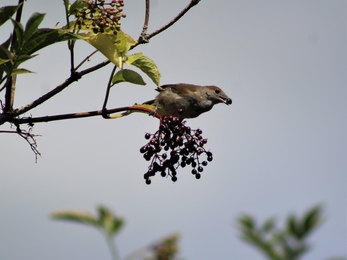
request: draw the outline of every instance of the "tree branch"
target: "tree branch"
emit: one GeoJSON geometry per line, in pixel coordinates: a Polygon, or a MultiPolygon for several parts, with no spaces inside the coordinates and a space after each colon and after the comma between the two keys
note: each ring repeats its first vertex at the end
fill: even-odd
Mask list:
{"type": "Polygon", "coordinates": [[[149,20],[150,8],[150,0],[146,0],[145,17],[145,19],[142,32],[138,40],[139,43],[148,43],[148,36],[147,32],[149,20]]]}
{"type": "Polygon", "coordinates": [[[24,106],[13,111],[12,116],[14,117],[24,113],[43,103],[55,95],[63,90],[67,87],[72,83],[83,77],[85,75],[103,67],[110,63],[110,62],[111,61],[107,60],[87,69],[80,72],[76,72],[72,75],[63,83],[44,95],[32,102],[24,106]]]}
{"type": "MultiPolygon", "coordinates": [[[[136,111],[145,113],[149,114],[153,112],[152,110],[142,107],[126,106],[128,107],[122,107],[106,110],[100,110],[85,112],[73,113],[57,115],[38,117],[29,117],[16,119],[16,118],[12,119],[11,122],[17,125],[22,124],[28,124],[30,125],[36,123],[48,122],[62,120],[71,119],[84,118],[86,117],[101,116],[104,114],[108,114],[107,115],[124,111],[136,111]]],[[[160,118],[160,114],[155,114],[154,116],[158,118],[160,118]]],[[[124,114],[127,115],[127,113],[124,114]]],[[[107,117],[110,118],[112,117],[107,117]]]]}
{"type": "MultiPolygon", "coordinates": [[[[4,112],[6,113],[12,111],[13,107],[14,99],[16,84],[16,75],[12,76],[8,75],[7,80],[5,84],[6,88],[5,97],[5,103],[4,112]]],[[[24,0],[19,0],[18,3],[19,7],[16,13],[16,22],[20,22],[22,14],[24,2],[24,0]]],[[[15,24],[13,30],[13,34],[11,44],[11,53],[14,45],[17,40],[16,29],[17,24],[15,24]]]]}
{"type": "MultiPolygon", "coordinates": [[[[117,67],[118,66],[114,66],[110,75],[109,82],[108,81],[105,97],[104,102],[102,107],[102,111],[105,111],[106,112],[106,107],[109,96],[110,89],[112,84],[112,79],[117,67]]],[[[109,118],[108,117],[107,113],[104,113],[101,115],[105,118],[109,118]]]]}
{"type": "MultiPolygon", "coordinates": [[[[149,42],[149,38],[150,39],[160,33],[167,29],[175,23],[187,13],[193,6],[197,5],[200,1],[201,0],[191,0],[189,4],[172,20],[167,24],[161,28],[155,31],[150,34],[147,34],[145,40],[142,39],[143,35],[141,34],[137,44],[132,47],[134,47],[139,44],[141,44],[149,42]]],[[[149,14],[149,9],[148,11],[148,16],[149,14]]],[[[147,4],[147,1],[149,0],[146,0],[146,3],[147,4]]],[[[146,11],[146,16],[147,14],[147,10],[146,11]]],[[[147,9],[147,5],[146,6],[147,9]]]]}

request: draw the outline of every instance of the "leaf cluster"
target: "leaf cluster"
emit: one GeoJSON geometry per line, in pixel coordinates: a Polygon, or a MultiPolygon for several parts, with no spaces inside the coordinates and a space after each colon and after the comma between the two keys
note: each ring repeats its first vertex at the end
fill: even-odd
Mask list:
{"type": "Polygon", "coordinates": [[[241,233],[241,238],[248,243],[252,245],[264,254],[268,259],[275,260],[297,260],[310,249],[310,247],[307,241],[308,236],[322,223],[322,207],[318,205],[310,209],[300,218],[293,214],[289,215],[285,223],[285,227],[281,229],[276,226],[277,222],[275,218],[268,218],[263,224],[258,225],[252,216],[245,214],[238,219],[238,227],[241,233]]]}

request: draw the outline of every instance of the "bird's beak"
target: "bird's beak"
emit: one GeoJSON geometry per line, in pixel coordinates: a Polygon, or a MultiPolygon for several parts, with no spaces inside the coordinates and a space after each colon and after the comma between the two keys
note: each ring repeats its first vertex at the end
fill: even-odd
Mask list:
{"type": "Polygon", "coordinates": [[[232,100],[228,97],[224,97],[220,96],[219,99],[222,101],[220,102],[227,104],[225,105],[229,105],[232,104],[232,100]]]}

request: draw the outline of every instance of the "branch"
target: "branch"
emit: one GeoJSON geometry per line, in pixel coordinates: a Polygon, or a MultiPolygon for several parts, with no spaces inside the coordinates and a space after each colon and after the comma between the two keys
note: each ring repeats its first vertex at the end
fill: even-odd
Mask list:
{"type": "Polygon", "coordinates": [[[83,71],[74,73],[63,83],[44,95],[27,105],[17,109],[12,112],[11,116],[17,116],[26,112],[30,110],[43,103],[55,95],[63,90],[75,81],[77,81],[85,75],[103,67],[110,63],[110,62],[111,61],[107,60],[87,69],[83,71]]]}
{"type": "MultiPolygon", "coordinates": [[[[102,110],[106,112],[107,109],[106,108],[107,103],[109,96],[110,89],[112,84],[112,79],[116,70],[117,66],[114,66],[110,75],[109,82],[108,81],[105,97],[104,102],[102,108],[102,110]]],[[[103,113],[103,117],[105,118],[109,118],[108,117],[107,113],[103,113]]]]}
{"type": "MultiPolygon", "coordinates": [[[[150,34],[146,34],[145,39],[146,40],[142,39],[143,37],[142,33],[139,39],[137,44],[132,47],[134,47],[139,44],[147,43],[149,40],[150,39],[163,31],[167,29],[175,23],[189,11],[193,6],[197,5],[200,1],[201,0],[191,0],[189,4],[172,20],[167,24],[161,28],[155,31],[150,34]]],[[[146,17],[147,15],[147,1],[149,0],[146,0],[146,17]]],[[[148,11],[148,16],[149,14],[149,10],[148,11]]],[[[149,5],[148,8],[149,9],[149,5]]]]}
{"type": "MultiPolygon", "coordinates": [[[[30,125],[36,123],[55,121],[61,120],[72,119],[82,118],[89,117],[106,115],[108,118],[112,118],[107,115],[112,114],[124,111],[133,111],[143,112],[149,114],[151,114],[153,111],[149,109],[142,107],[130,106],[126,106],[128,107],[123,107],[106,110],[100,110],[85,112],[74,113],[57,115],[38,117],[30,117],[15,119],[13,119],[10,121],[16,125],[23,124],[28,124],[30,125]]],[[[160,118],[160,114],[155,114],[154,116],[158,118],[160,118]]],[[[125,112],[125,114],[123,115],[125,115],[129,114],[125,112]]]]}
{"type": "Polygon", "coordinates": [[[145,18],[145,19],[142,32],[138,40],[139,43],[148,43],[148,36],[147,32],[149,20],[150,6],[150,0],[146,0],[145,18]]]}
{"type": "MultiPolygon", "coordinates": [[[[6,113],[12,111],[13,107],[15,90],[16,84],[16,75],[12,76],[12,77],[9,75],[5,84],[6,88],[5,99],[5,103],[4,112],[6,113]]],[[[20,22],[22,14],[24,2],[24,0],[19,0],[17,5],[20,5],[16,13],[16,22],[20,22]]],[[[16,30],[17,24],[15,24],[13,30],[13,35],[11,43],[11,53],[14,45],[17,40],[16,30]]]]}
{"type": "Polygon", "coordinates": [[[40,136],[41,135],[36,135],[31,133],[32,128],[28,128],[30,129],[28,131],[24,130],[21,130],[17,124],[17,129],[18,130],[14,131],[1,130],[0,133],[6,133],[17,134],[23,138],[29,145],[32,151],[34,152],[35,156],[35,160],[37,163],[37,157],[42,155],[40,153],[37,149],[37,144],[35,138],[36,136],[40,136]]]}

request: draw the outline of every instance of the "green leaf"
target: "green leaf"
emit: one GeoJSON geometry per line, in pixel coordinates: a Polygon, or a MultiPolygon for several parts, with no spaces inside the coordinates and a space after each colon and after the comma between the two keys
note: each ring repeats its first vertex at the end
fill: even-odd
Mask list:
{"type": "Polygon", "coordinates": [[[118,51],[116,47],[115,42],[117,38],[117,36],[112,34],[95,34],[91,32],[87,32],[89,33],[84,33],[80,34],[83,38],[86,41],[97,49],[113,63],[117,66],[117,67],[122,68],[122,57],[118,51]]]}
{"type": "Polygon", "coordinates": [[[132,62],[131,65],[132,65],[139,68],[141,70],[150,78],[151,78],[154,83],[158,86],[160,86],[160,81],[161,75],[155,63],[149,58],[145,56],[141,56],[141,57],[132,62]]]}
{"type": "Polygon", "coordinates": [[[245,230],[254,230],[256,227],[254,219],[250,216],[248,215],[244,215],[242,216],[238,219],[238,220],[240,227],[244,229],[245,230]]]}
{"type": "Polygon", "coordinates": [[[288,217],[287,224],[287,229],[288,233],[295,237],[295,238],[299,240],[302,239],[303,231],[302,233],[300,222],[299,224],[295,216],[296,215],[291,215],[288,217]]]}
{"type": "Polygon", "coordinates": [[[19,69],[14,69],[11,74],[11,76],[20,74],[35,73],[31,71],[23,68],[17,68],[19,69]]]}
{"type": "Polygon", "coordinates": [[[28,20],[26,24],[25,30],[24,34],[23,39],[24,42],[28,41],[33,34],[38,30],[38,26],[40,25],[43,20],[45,16],[45,14],[40,14],[42,13],[34,12],[28,20]]]}
{"type": "Polygon", "coordinates": [[[114,235],[120,230],[124,223],[123,219],[116,217],[110,210],[103,206],[99,206],[98,208],[99,218],[99,225],[104,228],[104,229],[109,237],[110,237],[114,235]]]}
{"type": "Polygon", "coordinates": [[[9,61],[11,60],[7,59],[1,59],[0,57],[0,65],[1,65],[8,62],[9,61]]]}
{"type": "Polygon", "coordinates": [[[37,56],[39,55],[28,55],[22,54],[24,55],[20,55],[15,58],[15,64],[18,65],[28,60],[37,56]]]}
{"type": "Polygon", "coordinates": [[[5,23],[5,22],[11,18],[21,5],[22,4],[15,6],[5,6],[0,8],[0,26],[5,23]]]}
{"type": "Polygon", "coordinates": [[[16,40],[13,47],[14,52],[19,52],[20,48],[22,48],[23,42],[24,29],[22,24],[18,22],[13,19],[11,19],[12,22],[14,27],[16,36],[16,40]]]}
{"type": "Polygon", "coordinates": [[[123,70],[118,71],[112,79],[112,83],[113,85],[121,82],[127,82],[140,85],[146,85],[141,76],[141,75],[136,72],[132,70],[123,69],[123,70]]]}
{"type": "Polygon", "coordinates": [[[70,6],[69,11],[69,15],[74,15],[77,9],[82,9],[80,8],[86,7],[88,6],[86,1],[82,0],[78,0],[76,1],[70,6]]]}
{"type": "Polygon", "coordinates": [[[97,49],[113,63],[118,67],[122,68],[123,64],[123,60],[127,58],[126,57],[128,51],[132,45],[137,42],[128,35],[119,30],[115,36],[113,33],[98,33],[96,34],[92,32],[82,33],[78,34],[86,41],[97,49]]]}
{"type": "Polygon", "coordinates": [[[38,29],[35,33],[29,40],[29,41],[25,43],[20,54],[23,54],[30,55],[37,51],[50,45],[56,43],[64,41],[82,39],[81,37],[75,34],[70,33],[68,30],[58,29],[52,29],[47,28],[43,29],[38,29]]]}
{"type": "Polygon", "coordinates": [[[2,46],[0,46],[0,58],[6,59],[6,58],[12,61],[14,56],[15,55],[6,48],[2,46]]]}
{"type": "Polygon", "coordinates": [[[99,227],[99,222],[90,214],[86,212],[80,211],[67,210],[63,210],[61,211],[57,211],[52,213],[51,216],[53,219],[70,221],[77,222],[83,224],[89,225],[90,226],[99,227]]]}
{"type": "Polygon", "coordinates": [[[267,220],[267,222],[266,220],[262,226],[262,232],[267,233],[273,231],[273,230],[275,227],[276,222],[275,218],[271,218],[267,220]]]}
{"type": "Polygon", "coordinates": [[[131,54],[133,55],[128,55],[126,60],[125,62],[127,66],[128,64],[128,66],[138,59],[142,57],[143,56],[143,52],[139,52],[141,53],[131,54]]]}
{"type": "Polygon", "coordinates": [[[322,207],[320,206],[316,206],[314,207],[306,213],[304,217],[302,227],[303,225],[303,231],[305,234],[306,235],[315,229],[321,222],[322,207]]]}

